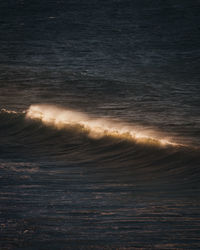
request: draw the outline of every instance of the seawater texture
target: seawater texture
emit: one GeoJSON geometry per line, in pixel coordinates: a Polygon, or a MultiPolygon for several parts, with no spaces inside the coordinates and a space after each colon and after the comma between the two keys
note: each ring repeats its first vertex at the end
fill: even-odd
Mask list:
{"type": "Polygon", "coordinates": [[[199,73],[200,57],[200,5],[199,1],[164,1],[130,0],[46,1],[1,0],[0,5],[0,250],[67,249],[200,249],[200,243],[200,111],[200,77],[199,73]]]}
{"type": "MultiPolygon", "coordinates": [[[[186,247],[192,242],[195,249],[198,244],[199,226],[198,222],[199,166],[200,159],[198,150],[192,148],[174,145],[163,145],[159,143],[153,143],[147,139],[141,142],[134,138],[128,139],[123,136],[115,136],[106,133],[100,136],[90,136],[91,127],[82,127],[79,121],[88,121],[89,117],[82,113],[59,108],[54,106],[35,105],[22,112],[4,110],[0,111],[1,147],[1,213],[2,239],[1,244],[5,249],[9,249],[8,245],[14,245],[23,249],[52,247],[54,249],[67,246],[71,249],[82,247],[86,249],[106,247],[111,248],[125,247],[136,248],[142,246],[148,248],[163,248],[186,247]],[[174,229],[180,235],[175,239],[171,239],[174,229]],[[125,240],[120,238],[119,235],[126,236],[125,240]],[[145,236],[146,242],[141,241],[145,236]],[[165,243],[166,239],[172,243],[165,243]],[[93,239],[84,239],[91,236],[93,239]],[[168,223],[172,226],[169,230],[168,223]],[[181,241],[184,236],[185,242],[181,241]],[[51,240],[49,235],[53,235],[51,240]]],[[[103,124],[98,122],[98,126],[103,124]]]]}

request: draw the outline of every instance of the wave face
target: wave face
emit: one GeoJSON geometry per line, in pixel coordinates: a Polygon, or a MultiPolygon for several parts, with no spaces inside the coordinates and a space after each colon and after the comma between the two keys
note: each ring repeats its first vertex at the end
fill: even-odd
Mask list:
{"type": "Polygon", "coordinates": [[[82,164],[95,165],[88,171],[97,172],[104,172],[112,174],[138,184],[139,186],[164,184],[173,187],[170,183],[174,180],[177,186],[181,186],[188,182],[196,184],[200,177],[199,164],[200,160],[199,158],[198,149],[166,140],[168,139],[156,137],[156,133],[149,134],[146,132],[142,132],[142,128],[139,129],[121,122],[102,118],[94,118],[90,115],[80,112],[50,105],[31,105],[28,110],[21,112],[2,110],[0,114],[1,126],[4,130],[3,137],[5,144],[17,144],[16,151],[23,152],[31,157],[37,156],[42,159],[48,159],[65,163],[82,164]]]}

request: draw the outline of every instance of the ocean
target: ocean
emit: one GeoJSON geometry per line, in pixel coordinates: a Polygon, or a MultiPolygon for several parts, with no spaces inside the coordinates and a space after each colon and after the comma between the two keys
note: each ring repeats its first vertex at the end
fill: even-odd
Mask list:
{"type": "Polygon", "coordinates": [[[200,61],[200,1],[175,0],[171,1],[127,0],[61,0],[47,1],[1,0],[0,5],[0,250],[69,249],[200,249],[200,75],[199,71],[200,61]]]}

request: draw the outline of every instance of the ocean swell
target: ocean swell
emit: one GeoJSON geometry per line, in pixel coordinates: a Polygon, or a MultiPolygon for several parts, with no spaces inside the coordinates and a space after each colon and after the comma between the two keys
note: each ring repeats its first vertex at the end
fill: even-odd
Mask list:
{"type": "Polygon", "coordinates": [[[170,182],[176,179],[175,183],[180,183],[191,182],[196,184],[200,179],[199,166],[200,160],[199,155],[199,151],[193,148],[183,146],[170,141],[141,132],[136,129],[132,126],[125,125],[121,122],[115,123],[114,121],[106,119],[97,119],[83,113],[47,105],[33,105],[28,110],[21,112],[10,111],[5,109],[0,111],[0,133],[1,141],[0,150],[2,159],[7,157],[15,159],[15,155],[32,159],[49,160],[52,165],[54,161],[67,165],[75,164],[93,166],[86,171],[94,171],[95,173],[104,173],[106,175],[119,175],[115,178],[120,178],[125,177],[140,184],[144,182],[170,182]]]}

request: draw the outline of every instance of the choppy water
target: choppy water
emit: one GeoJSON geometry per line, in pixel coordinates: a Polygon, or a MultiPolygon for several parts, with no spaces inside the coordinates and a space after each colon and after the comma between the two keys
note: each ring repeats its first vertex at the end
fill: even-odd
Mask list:
{"type": "Polygon", "coordinates": [[[1,1],[0,6],[0,176],[0,249],[200,249],[200,202],[199,198],[200,184],[200,95],[199,74],[200,38],[199,1],[86,1],[20,1],[1,1]]]}

